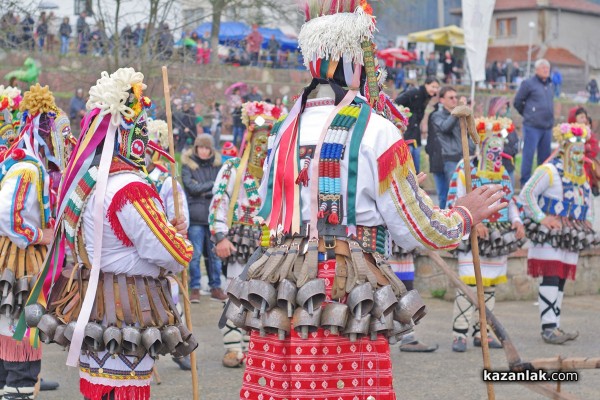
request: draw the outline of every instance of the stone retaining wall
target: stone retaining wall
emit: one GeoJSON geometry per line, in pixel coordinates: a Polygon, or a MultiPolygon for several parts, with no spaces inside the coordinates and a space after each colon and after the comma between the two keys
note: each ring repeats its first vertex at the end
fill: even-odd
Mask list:
{"type": "MultiPolygon", "coordinates": [[[[497,286],[496,296],[498,300],[537,300],[537,294],[539,279],[527,276],[527,250],[522,249],[509,256],[508,269],[508,282],[497,286]]],[[[415,286],[423,297],[440,297],[445,290],[444,299],[453,301],[455,296],[455,290],[446,275],[426,256],[418,256],[415,260],[416,273],[415,280],[415,286]]],[[[584,251],[580,256],[577,268],[576,281],[567,281],[565,288],[565,296],[600,294],[600,250],[584,251]]],[[[448,253],[442,252],[442,258],[456,271],[457,260],[448,253]]]]}

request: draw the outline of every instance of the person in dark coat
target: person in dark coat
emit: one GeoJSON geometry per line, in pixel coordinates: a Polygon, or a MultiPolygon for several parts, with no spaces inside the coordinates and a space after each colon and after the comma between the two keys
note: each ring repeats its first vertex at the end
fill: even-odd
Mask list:
{"type": "Polygon", "coordinates": [[[425,150],[429,157],[429,164],[430,172],[433,176],[438,196],[439,207],[442,209],[446,209],[446,199],[449,187],[445,177],[444,168],[444,160],[443,162],[441,143],[439,137],[438,138],[439,132],[431,128],[433,124],[432,121],[432,116],[441,105],[439,103],[434,106],[434,110],[430,115],[429,113],[428,124],[429,129],[428,132],[427,143],[425,147],[425,150]]]}
{"type": "Polygon", "coordinates": [[[409,108],[411,115],[409,119],[409,123],[406,131],[404,135],[404,140],[412,140],[415,142],[410,147],[411,153],[417,173],[420,171],[420,157],[421,135],[421,123],[424,117],[426,107],[432,97],[436,96],[440,85],[438,79],[433,76],[428,76],[424,84],[416,88],[410,89],[402,93],[395,99],[395,103],[409,108]]]}
{"type": "Polygon", "coordinates": [[[182,110],[173,114],[173,119],[174,127],[178,133],[176,139],[176,149],[179,153],[183,150],[187,143],[192,144],[197,135],[196,119],[196,115],[191,103],[188,100],[183,102],[182,110]]]}
{"type": "Polygon", "coordinates": [[[520,180],[522,187],[531,176],[531,172],[534,154],[537,149],[537,166],[542,165],[551,154],[552,130],[554,123],[554,90],[550,75],[550,63],[544,59],[538,59],[535,64],[535,76],[523,81],[514,99],[514,107],[523,117],[523,150],[520,180]]]}
{"type": "Polygon", "coordinates": [[[189,240],[193,243],[194,253],[189,265],[190,273],[190,287],[191,291],[190,300],[193,304],[199,302],[200,290],[200,258],[206,248],[205,261],[212,300],[225,301],[227,297],[221,288],[221,261],[214,252],[214,245],[210,240],[211,235],[208,221],[210,204],[213,196],[213,185],[222,165],[221,155],[215,149],[213,137],[209,134],[201,134],[195,139],[194,147],[182,152],[182,180],[188,203],[190,216],[190,226],[188,232],[189,240]]]}

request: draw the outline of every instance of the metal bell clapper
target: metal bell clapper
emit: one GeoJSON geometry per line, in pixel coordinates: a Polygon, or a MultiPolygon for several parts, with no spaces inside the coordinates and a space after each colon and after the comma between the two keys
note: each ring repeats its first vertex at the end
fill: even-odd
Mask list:
{"type": "Polygon", "coordinates": [[[277,293],[274,287],[269,283],[258,279],[254,279],[248,282],[248,300],[254,309],[254,316],[258,318],[262,314],[271,309],[277,304],[277,293]]]}
{"type": "Polygon", "coordinates": [[[338,335],[341,329],[342,331],[346,325],[348,319],[349,313],[349,308],[347,304],[336,302],[332,302],[326,304],[323,309],[321,316],[321,327],[324,329],[328,329],[333,335],[338,335]]]}
{"type": "Polygon", "coordinates": [[[15,282],[16,278],[14,273],[10,268],[5,268],[0,278],[0,288],[1,296],[4,300],[12,291],[12,288],[15,282]]]}
{"type": "Polygon", "coordinates": [[[267,333],[272,333],[278,335],[279,340],[284,340],[286,336],[290,331],[291,327],[290,323],[290,319],[287,315],[287,311],[278,307],[276,307],[262,315],[262,322],[263,330],[267,333]]]}
{"type": "Polygon", "coordinates": [[[29,280],[26,276],[18,280],[14,288],[14,292],[16,296],[16,306],[23,306],[26,301],[28,296],[29,286],[29,280]]]}
{"type": "Polygon", "coordinates": [[[348,295],[346,304],[348,304],[351,313],[357,321],[369,314],[373,308],[374,304],[373,295],[373,290],[371,284],[366,282],[353,288],[348,295]]]}
{"type": "Polygon", "coordinates": [[[103,340],[106,350],[112,355],[120,352],[121,348],[122,338],[122,330],[115,326],[110,326],[106,328],[103,334],[103,340]]]}
{"type": "Polygon", "coordinates": [[[283,279],[279,284],[277,292],[277,306],[287,311],[288,318],[292,318],[295,306],[298,289],[294,283],[287,279],[283,279]]]}
{"type": "Polygon", "coordinates": [[[0,315],[4,315],[6,318],[10,318],[13,311],[14,303],[14,296],[11,290],[6,297],[4,297],[0,303],[0,315]]]}
{"type": "Polygon", "coordinates": [[[185,357],[192,353],[198,346],[199,345],[195,337],[196,336],[191,335],[188,339],[184,341],[177,346],[175,352],[172,354],[176,357],[185,357]]]}
{"type": "Polygon", "coordinates": [[[294,330],[299,333],[299,334],[302,339],[308,339],[308,334],[317,331],[320,325],[320,321],[322,312],[322,308],[314,309],[312,316],[305,308],[300,307],[295,310],[292,321],[292,325],[294,326],[294,330]]]}
{"type": "Polygon", "coordinates": [[[371,319],[369,328],[370,338],[373,341],[377,340],[377,334],[385,334],[393,329],[393,312],[388,314],[383,314],[378,318],[373,316],[371,319]]]}
{"type": "Polygon", "coordinates": [[[163,344],[169,354],[175,351],[176,347],[183,342],[180,330],[176,326],[170,325],[163,328],[161,332],[161,337],[163,344]]]}
{"type": "Polygon", "coordinates": [[[398,302],[398,300],[390,284],[376,290],[373,295],[374,303],[373,308],[371,312],[376,318],[380,318],[383,315],[387,315],[392,313],[398,302]]]}
{"type": "Polygon", "coordinates": [[[359,319],[353,318],[349,318],[346,326],[343,333],[352,343],[359,339],[367,335],[369,331],[370,322],[371,318],[371,314],[367,314],[359,319]]]}
{"type": "Polygon", "coordinates": [[[187,324],[180,323],[177,327],[179,330],[183,341],[185,342],[189,340],[190,340],[191,337],[193,337],[192,333],[188,328],[186,325],[187,324]]]}
{"type": "Polygon", "coordinates": [[[95,322],[88,322],[85,327],[84,332],[84,342],[87,346],[88,350],[95,352],[99,352],[104,350],[104,344],[103,337],[104,329],[99,323],[95,322]]]}
{"type": "Polygon", "coordinates": [[[38,330],[39,330],[40,340],[44,343],[48,344],[52,342],[54,336],[57,328],[60,325],[60,321],[55,317],[49,314],[44,314],[40,320],[37,326],[38,330]]]}
{"type": "Polygon", "coordinates": [[[297,293],[296,302],[299,306],[307,310],[308,314],[312,316],[316,310],[320,309],[326,298],[325,283],[324,279],[314,279],[309,281],[300,288],[297,293]]]}
{"type": "Polygon", "coordinates": [[[142,344],[152,358],[156,358],[158,354],[158,351],[162,345],[162,339],[161,334],[159,329],[155,327],[146,328],[142,334],[142,344]]]}
{"type": "Polygon", "coordinates": [[[254,313],[248,312],[246,315],[246,319],[245,324],[248,330],[254,330],[258,331],[261,337],[265,335],[266,333],[263,328],[263,324],[262,323],[261,318],[254,313]]]}
{"type": "Polygon", "coordinates": [[[402,323],[408,324],[412,321],[415,325],[426,313],[426,307],[419,293],[415,290],[411,290],[404,294],[400,300],[394,311],[394,319],[402,323]]]}

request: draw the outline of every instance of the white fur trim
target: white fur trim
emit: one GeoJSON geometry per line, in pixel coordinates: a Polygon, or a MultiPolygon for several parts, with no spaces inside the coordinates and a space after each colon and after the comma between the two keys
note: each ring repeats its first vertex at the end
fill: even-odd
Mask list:
{"type": "Polygon", "coordinates": [[[148,139],[160,144],[164,149],[168,148],[168,126],[166,121],[158,119],[148,119],[147,126],[149,137],[148,139]]]}
{"type": "Polygon", "coordinates": [[[376,28],[374,18],[364,12],[359,6],[354,13],[342,13],[331,15],[327,15],[312,19],[304,24],[298,37],[299,44],[304,58],[304,64],[308,68],[311,60],[317,58],[339,60],[342,55],[349,57],[353,63],[364,64],[361,42],[373,39],[373,34],[376,28]]]}

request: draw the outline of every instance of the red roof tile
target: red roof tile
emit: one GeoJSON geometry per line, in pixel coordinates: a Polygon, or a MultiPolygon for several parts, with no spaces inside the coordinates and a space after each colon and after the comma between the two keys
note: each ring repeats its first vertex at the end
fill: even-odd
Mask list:
{"type": "MultiPolygon", "coordinates": [[[[600,5],[584,0],[548,0],[549,7],[554,8],[558,8],[565,10],[575,11],[600,14],[600,5]]],[[[534,9],[538,7],[538,0],[496,0],[495,11],[504,11],[528,9],[534,9]]]]}
{"type": "MultiPolygon", "coordinates": [[[[488,48],[487,58],[488,62],[495,61],[503,61],[509,58],[514,61],[521,62],[526,62],[527,60],[528,46],[492,46],[488,48]]],[[[562,48],[548,48],[543,57],[547,59],[550,63],[562,66],[570,66],[581,67],[585,65],[585,62],[566,49],[562,48]]],[[[534,49],[532,52],[532,62],[536,60],[541,55],[539,49],[534,49]]]]}

